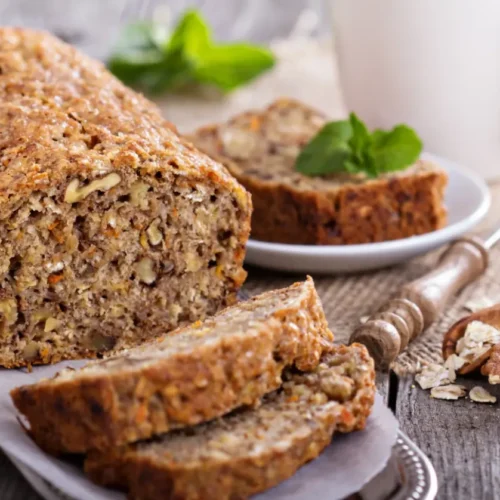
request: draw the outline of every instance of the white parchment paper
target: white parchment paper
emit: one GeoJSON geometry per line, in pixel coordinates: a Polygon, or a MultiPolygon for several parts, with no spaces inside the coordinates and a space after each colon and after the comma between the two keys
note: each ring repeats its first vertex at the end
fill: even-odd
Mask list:
{"type": "MultiPolygon", "coordinates": [[[[357,491],[372,478],[382,470],[390,456],[392,447],[396,441],[398,425],[390,410],[385,407],[381,397],[377,396],[372,414],[369,419],[365,430],[347,435],[335,435],[332,443],[319,458],[303,467],[290,479],[265,493],[255,496],[259,500],[334,500],[343,498],[357,491]]],[[[96,486],[86,479],[81,469],[74,465],[54,458],[41,451],[24,432],[17,419],[18,415],[10,399],[9,391],[16,386],[32,383],[42,378],[51,376],[66,366],[79,367],[85,362],[67,362],[52,366],[34,368],[32,373],[19,370],[0,370],[0,447],[19,464],[26,466],[22,468],[26,478],[36,487],[38,476],[43,478],[65,495],[78,500],[125,500],[125,495],[96,486]]],[[[48,489],[43,490],[43,482],[39,480],[37,489],[45,498],[54,499],[63,497],[48,489]]]]}

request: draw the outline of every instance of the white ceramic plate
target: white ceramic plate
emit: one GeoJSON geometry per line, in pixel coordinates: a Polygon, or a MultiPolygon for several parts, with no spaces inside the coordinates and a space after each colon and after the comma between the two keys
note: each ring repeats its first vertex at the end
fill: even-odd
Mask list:
{"type": "Polygon", "coordinates": [[[447,171],[449,176],[449,183],[445,197],[445,201],[448,211],[448,224],[445,228],[426,234],[398,240],[376,243],[349,245],[297,245],[273,243],[251,240],[247,243],[247,252],[246,263],[267,268],[292,272],[329,274],[362,271],[384,267],[405,261],[434,249],[464,234],[478,224],[488,211],[491,202],[488,188],[485,182],[473,172],[435,155],[423,154],[422,158],[434,161],[447,171]]]}

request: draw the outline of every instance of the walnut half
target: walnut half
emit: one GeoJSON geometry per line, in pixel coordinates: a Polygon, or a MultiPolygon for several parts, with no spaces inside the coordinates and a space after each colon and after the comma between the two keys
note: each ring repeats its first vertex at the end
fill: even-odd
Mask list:
{"type": "Polygon", "coordinates": [[[160,219],[155,219],[149,226],[146,232],[148,236],[149,241],[151,245],[155,246],[159,244],[163,241],[163,235],[159,228],[160,219]]]}
{"type": "Polygon", "coordinates": [[[139,280],[149,285],[155,282],[156,278],[156,273],[154,269],[154,262],[149,258],[145,257],[138,262],[136,266],[136,270],[139,280]]]}
{"type": "Polygon", "coordinates": [[[79,189],[80,180],[74,178],[68,185],[66,189],[64,201],[68,203],[76,203],[86,198],[91,193],[95,191],[107,191],[117,185],[121,182],[121,177],[116,173],[112,173],[102,178],[98,179],[91,182],[87,185],[79,189]]]}
{"type": "Polygon", "coordinates": [[[0,301],[0,338],[5,337],[9,335],[9,327],[15,324],[17,320],[18,316],[17,305],[16,300],[12,298],[8,298],[0,301]]]}

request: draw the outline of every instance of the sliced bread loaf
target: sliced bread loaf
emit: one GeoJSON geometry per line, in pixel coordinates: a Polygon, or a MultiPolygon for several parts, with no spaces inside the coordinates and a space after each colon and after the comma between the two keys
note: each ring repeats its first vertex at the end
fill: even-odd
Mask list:
{"type": "Polygon", "coordinates": [[[216,316],[166,335],[161,341],[131,350],[117,357],[91,363],[79,371],[68,370],[51,379],[15,389],[11,394],[16,406],[28,419],[33,437],[40,446],[50,452],[83,452],[95,448],[101,449],[145,438],[177,428],[200,423],[224,414],[239,406],[256,404],[263,395],[278,388],[282,382],[281,375],[284,367],[294,365],[303,370],[315,369],[322,353],[332,349],[332,337],[311,278],[288,288],[265,293],[223,311],[216,316]]]}
{"type": "Polygon", "coordinates": [[[175,431],[155,439],[105,453],[91,453],[86,460],[86,473],[97,483],[127,490],[131,499],[152,500],[182,499],[187,500],[217,500],[242,499],[271,487],[288,478],[302,465],[319,455],[329,443],[334,432],[347,432],[363,428],[374,401],[374,364],[363,346],[354,343],[351,347],[339,346],[332,352],[323,356],[317,370],[305,374],[291,369],[286,375],[283,387],[265,398],[261,406],[255,409],[242,409],[222,418],[187,430],[175,431]]]}
{"type": "Polygon", "coordinates": [[[11,367],[54,362],[64,359],[95,357],[110,350],[132,347],[182,325],[189,324],[235,302],[236,294],[246,275],[242,266],[250,225],[251,202],[248,193],[221,166],[180,138],[154,105],[119,82],[101,65],[49,34],[22,28],[0,28],[0,366],[11,367]]]}
{"type": "Polygon", "coordinates": [[[354,244],[392,240],[429,232],[442,227],[446,222],[446,211],[444,205],[444,191],[447,181],[447,173],[429,161],[419,161],[405,170],[369,179],[362,175],[334,174],[310,178],[294,169],[296,159],[302,149],[328,120],[323,114],[299,102],[288,99],[279,99],[266,109],[249,111],[236,116],[227,122],[202,128],[193,133],[191,139],[195,145],[223,163],[238,180],[251,192],[254,209],[252,220],[252,238],[265,241],[311,244],[354,244]]]}

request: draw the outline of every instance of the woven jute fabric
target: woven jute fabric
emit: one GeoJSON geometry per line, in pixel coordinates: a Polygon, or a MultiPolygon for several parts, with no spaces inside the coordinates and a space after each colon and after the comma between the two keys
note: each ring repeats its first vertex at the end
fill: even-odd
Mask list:
{"type": "MultiPolygon", "coordinates": [[[[424,257],[415,259],[405,264],[369,273],[341,276],[313,276],[317,289],[322,301],[326,316],[337,343],[347,343],[351,334],[360,323],[361,318],[377,311],[383,304],[396,295],[401,286],[432,270],[442,252],[434,252],[424,257]]],[[[500,248],[495,248],[491,253],[489,267],[482,277],[467,287],[449,303],[439,320],[418,337],[408,347],[396,360],[391,367],[399,376],[415,372],[421,364],[428,362],[442,362],[441,345],[444,334],[452,324],[469,313],[464,305],[471,300],[500,297],[500,248]]],[[[264,291],[288,286],[295,281],[303,279],[303,275],[284,274],[247,267],[249,274],[245,287],[250,296],[264,291]]]]}

